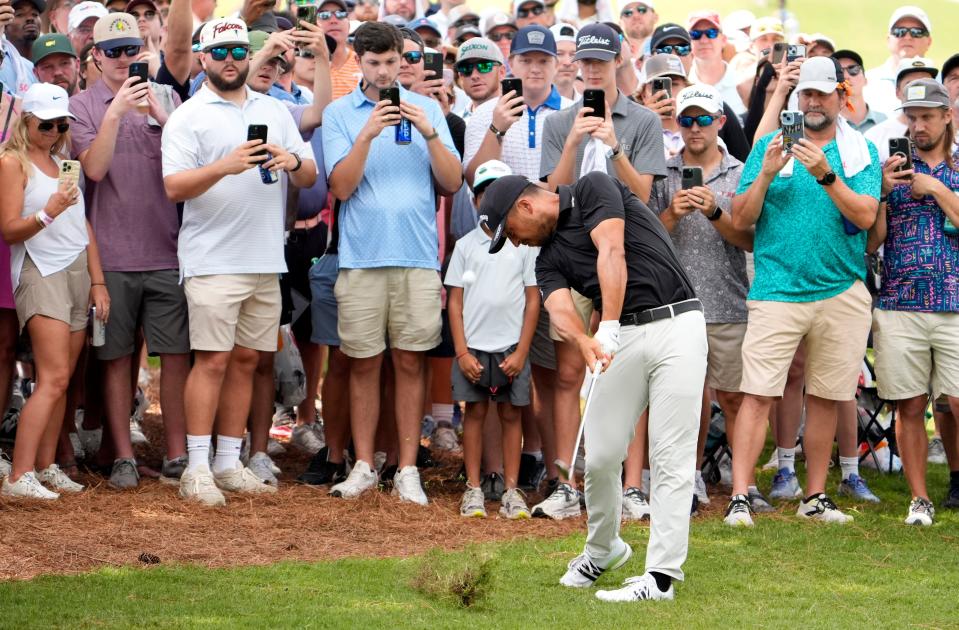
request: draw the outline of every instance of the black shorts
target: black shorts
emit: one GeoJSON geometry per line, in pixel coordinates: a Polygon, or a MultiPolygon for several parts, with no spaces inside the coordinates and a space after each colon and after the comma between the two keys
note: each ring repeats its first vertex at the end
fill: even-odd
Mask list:
{"type": "Polygon", "coordinates": [[[292,330],[296,339],[302,342],[309,342],[312,334],[310,307],[312,296],[310,287],[309,272],[314,260],[324,256],[327,240],[327,225],[321,222],[312,228],[291,230],[285,246],[284,254],[288,270],[281,278],[281,294],[283,302],[281,317],[281,324],[292,323],[292,330]]]}
{"type": "MultiPolygon", "coordinates": [[[[529,358],[526,362],[520,374],[515,377],[506,391],[501,391],[494,395],[488,389],[475,384],[469,381],[462,372],[457,361],[453,360],[451,376],[453,395],[454,401],[473,402],[481,402],[491,400],[495,402],[508,402],[515,406],[526,406],[530,404],[531,371],[529,358]]],[[[479,350],[469,349],[470,353],[477,357],[484,356],[490,354],[479,350]]]]}

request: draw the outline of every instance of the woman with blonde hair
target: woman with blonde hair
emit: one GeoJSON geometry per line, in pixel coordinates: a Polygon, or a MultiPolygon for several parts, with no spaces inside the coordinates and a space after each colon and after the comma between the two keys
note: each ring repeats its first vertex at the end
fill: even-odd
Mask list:
{"type": "Polygon", "coordinates": [[[70,480],[55,464],[57,442],[64,414],[66,388],[85,340],[89,306],[95,306],[97,318],[105,323],[109,314],[109,301],[95,240],[86,218],[83,199],[75,180],[59,177],[63,154],[69,142],[70,119],[67,92],[53,84],[33,84],[24,94],[22,112],[0,154],[0,231],[11,246],[11,277],[20,329],[26,328],[31,338],[37,377],[36,389],[22,409],[15,441],[12,470],[3,482],[1,492],[4,496],[51,500],[59,497],[58,492],[80,492],[84,487],[70,480]]]}

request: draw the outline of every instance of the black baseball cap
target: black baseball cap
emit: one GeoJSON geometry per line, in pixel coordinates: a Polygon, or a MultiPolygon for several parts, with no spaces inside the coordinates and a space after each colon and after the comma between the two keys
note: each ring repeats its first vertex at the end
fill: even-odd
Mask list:
{"type": "Polygon", "coordinates": [[[851,59],[858,65],[863,68],[865,67],[862,57],[855,51],[847,49],[843,49],[835,52],[831,55],[832,58],[837,60],[842,59],[851,59]]]}
{"type": "Polygon", "coordinates": [[[959,66],[959,53],[952,56],[946,60],[942,67],[941,72],[941,77],[943,80],[954,70],[959,66]]]}
{"type": "Polygon", "coordinates": [[[506,218],[516,201],[528,187],[534,185],[530,180],[523,176],[517,175],[507,175],[498,178],[487,186],[482,200],[479,215],[480,224],[492,235],[488,253],[494,254],[500,251],[505,244],[507,237],[505,233],[506,218]]]}
{"type": "Polygon", "coordinates": [[[655,51],[665,41],[675,39],[683,40],[686,44],[691,44],[691,40],[688,31],[680,25],[673,23],[667,23],[661,25],[655,29],[650,39],[650,50],[655,51]]]}
{"type": "Polygon", "coordinates": [[[576,51],[574,61],[585,59],[595,59],[608,62],[614,60],[621,50],[620,38],[616,31],[606,24],[594,23],[585,26],[579,31],[576,37],[576,51]]]}

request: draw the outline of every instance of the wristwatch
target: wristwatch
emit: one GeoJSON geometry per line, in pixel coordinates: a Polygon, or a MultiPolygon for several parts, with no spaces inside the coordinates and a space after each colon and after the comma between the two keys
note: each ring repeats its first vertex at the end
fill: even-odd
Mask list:
{"type": "Polygon", "coordinates": [[[288,171],[291,172],[295,172],[299,170],[301,168],[302,164],[302,159],[295,153],[291,153],[291,155],[295,158],[296,162],[296,166],[288,171]]]}
{"type": "Polygon", "coordinates": [[[504,137],[506,132],[498,129],[491,123],[489,126],[489,131],[492,132],[497,139],[500,140],[504,137]]]}
{"type": "Polygon", "coordinates": [[[721,207],[717,206],[712,214],[708,215],[706,218],[710,221],[715,221],[719,220],[722,215],[723,211],[721,207]]]}
{"type": "Polygon", "coordinates": [[[816,179],[817,183],[823,186],[828,186],[833,184],[836,180],[836,175],[831,169],[820,179],[816,179]]]}
{"type": "Polygon", "coordinates": [[[623,155],[622,146],[618,141],[614,147],[607,147],[606,154],[606,158],[612,160],[617,160],[623,155]]]}

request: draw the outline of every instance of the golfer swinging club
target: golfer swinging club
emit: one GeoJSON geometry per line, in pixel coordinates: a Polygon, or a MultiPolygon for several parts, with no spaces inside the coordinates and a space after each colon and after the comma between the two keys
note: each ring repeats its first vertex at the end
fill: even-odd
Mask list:
{"type": "Polygon", "coordinates": [[[496,253],[508,237],[513,243],[543,247],[536,262],[536,277],[552,322],[563,340],[579,347],[589,368],[602,361],[604,373],[597,383],[585,431],[585,493],[589,532],[584,552],[572,560],[559,583],[569,587],[590,587],[605,570],[621,567],[632,555],[631,547],[619,537],[622,506],[621,469],[640,414],[649,405],[648,451],[651,468],[651,526],[644,576],[629,578],[619,590],[597,591],[597,598],[607,601],[666,600],[674,598],[672,579],[684,579],[681,567],[687,556],[690,505],[692,501],[701,400],[706,368],[707,344],[703,309],[674,252],[669,236],[657,217],[618,180],[597,171],[580,178],[574,186],[559,186],[557,193],[548,192],[520,176],[503,176],[488,187],[480,209],[492,238],[489,252],[496,253]],[[590,338],[573,305],[570,287],[591,299],[603,318],[594,337],[590,338]]]}

